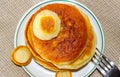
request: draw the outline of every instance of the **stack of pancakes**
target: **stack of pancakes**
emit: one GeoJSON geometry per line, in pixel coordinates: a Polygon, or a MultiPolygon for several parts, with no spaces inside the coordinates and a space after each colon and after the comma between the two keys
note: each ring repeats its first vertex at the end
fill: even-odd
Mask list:
{"type": "MultiPolygon", "coordinates": [[[[96,38],[95,34],[91,25],[88,17],[81,11],[74,6],[66,4],[57,4],[56,3],[52,4],[46,5],[40,8],[37,12],[32,15],[28,22],[26,26],[25,33],[25,37],[26,43],[28,47],[32,53],[34,58],[37,63],[46,68],[53,71],[66,70],[76,70],[82,67],[90,61],[95,52],[96,44],[96,38]],[[53,14],[54,22],[53,24],[51,20],[48,20],[48,18],[44,20],[45,24],[44,28],[37,29],[34,29],[35,24],[34,24],[37,19],[36,17],[40,14],[41,15],[45,14],[45,13],[41,14],[41,12],[45,11],[45,10],[54,12],[59,18],[59,22],[53,14]],[[59,25],[59,29],[55,28],[56,30],[57,31],[53,31],[54,33],[57,32],[55,36],[52,35],[52,32],[50,34],[50,30],[51,32],[54,27],[58,27],[59,25]],[[40,35],[39,36],[39,30],[41,30],[44,37],[40,35]],[[58,22],[58,24],[55,24],[55,22],[58,22]],[[37,33],[38,31],[38,36],[36,35],[37,33]],[[51,24],[53,25],[48,25],[51,24]],[[47,35],[44,35],[45,34],[47,35]],[[40,39],[39,37],[40,36],[40,39]],[[53,38],[50,38],[51,37],[53,38]]],[[[40,26],[43,26],[42,24],[38,24],[38,28],[40,26]]],[[[43,22],[41,20],[37,20],[41,23],[43,22]]],[[[49,12],[46,13],[48,15],[49,12]]]]}

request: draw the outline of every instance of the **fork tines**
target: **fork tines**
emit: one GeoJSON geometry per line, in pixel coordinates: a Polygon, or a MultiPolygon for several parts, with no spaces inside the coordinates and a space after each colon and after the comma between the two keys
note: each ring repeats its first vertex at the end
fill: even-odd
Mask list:
{"type": "Polygon", "coordinates": [[[100,52],[98,48],[96,48],[97,51],[92,59],[93,62],[96,66],[97,64],[97,67],[98,71],[104,75],[105,76],[107,72],[111,70],[111,68],[113,68],[114,63],[107,58],[100,52]]]}

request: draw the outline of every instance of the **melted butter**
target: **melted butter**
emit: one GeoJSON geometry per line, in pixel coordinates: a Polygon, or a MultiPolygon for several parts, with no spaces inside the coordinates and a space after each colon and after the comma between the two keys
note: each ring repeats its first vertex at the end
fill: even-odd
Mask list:
{"type": "Polygon", "coordinates": [[[60,25],[61,21],[58,15],[56,15],[58,14],[54,12],[49,10],[44,10],[40,12],[35,16],[35,18],[33,22],[33,31],[36,37],[42,40],[51,40],[53,38],[57,37],[60,31],[60,27],[61,23],[60,25]]]}
{"type": "Polygon", "coordinates": [[[43,31],[47,33],[51,33],[54,29],[55,25],[55,23],[54,19],[50,16],[45,16],[43,17],[42,17],[40,21],[41,23],[41,27],[43,31]]]}

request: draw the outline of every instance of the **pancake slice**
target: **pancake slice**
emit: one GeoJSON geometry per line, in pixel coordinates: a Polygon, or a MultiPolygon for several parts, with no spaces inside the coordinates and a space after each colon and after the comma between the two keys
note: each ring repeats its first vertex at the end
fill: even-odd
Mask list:
{"type": "Polygon", "coordinates": [[[15,48],[12,52],[10,56],[11,60],[17,65],[22,66],[24,66],[30,63],[32,58],[32,55],[28,48],[25,46],[19,46],[15,48]]]}
{"type": "Polygon", "coordinates": [[[56,72],[56,73],[55,77],[72,77],[72,72],[70,71],[65,71],[67,70],[63,71],[60,71],[56,72]]]}

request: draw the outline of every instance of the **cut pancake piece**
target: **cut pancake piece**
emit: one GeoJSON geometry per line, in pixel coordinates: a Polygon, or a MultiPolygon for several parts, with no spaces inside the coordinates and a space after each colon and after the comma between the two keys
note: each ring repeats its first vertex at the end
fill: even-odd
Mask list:
{"type": "Polygon", "coordinates": [[[24,66],[30,63],[32,58],[32,55],[28,48],[25,46],[19,46],[15,48],[11,53],[10,57],[13,62],[17,65],[22,66],[24,66]]]}
{"type": "Polygon", "coordinates": [[[60,71],[56,72],[56,73],[55,77],[72,77],[72,72],[71,71],[63,70],[65,71],[60,71]]]}

